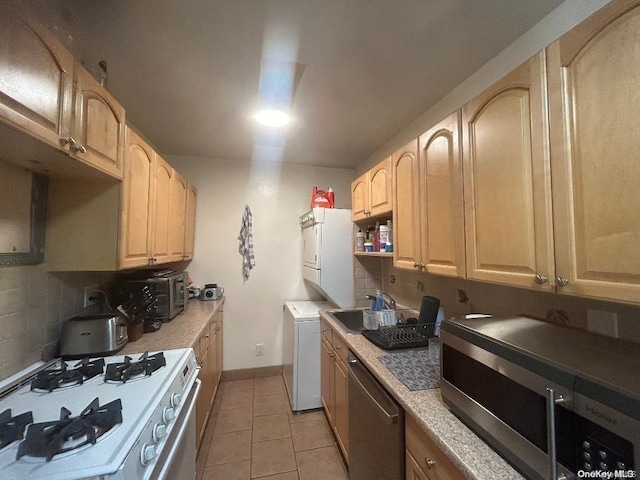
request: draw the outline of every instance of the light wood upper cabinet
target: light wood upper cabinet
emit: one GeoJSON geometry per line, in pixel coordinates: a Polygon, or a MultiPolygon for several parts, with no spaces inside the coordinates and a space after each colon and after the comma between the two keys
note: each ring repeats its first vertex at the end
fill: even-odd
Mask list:
{"type": "Polygon", "coordinates": [[[399,268],[413,269],[420,268],[421,254],[421,230],[419,226],[421,221],[420,204],[420,184],[418,146],[418,141],[414,140],[396,152],[392,156],[393,200],[393,213],[394,223],[393,227],[394,265],[399,268]]]}
{"type": "Polygon", "coordinates": [[[420,151],[420,202],[422,210],[422,249],[421,262],[427,272],[437,274],[460,277],[465,277],[464,215],[461,154],[460,149],[460,112],[456,111],[423,134],[419,139],[420,151]]]}
{"type": "Polygon", "coordinates": [[[187,196],[185,226],[184,253],[185,259],[192,259],[194,251],[195,229],[197,198],[197,190],[193,184],[189,183],[188,185],[187,196]]]}
{"type": "Polygon", "coordinates": [[[72,97],[74,60],[72,56],[54,36],[31,19],[27,21],[10,8],[3,5],[3,11],[0,17],[0,120],[5,122],[57,148],[62,149],[61,139],[69,136],[72,108],[72,97]]]}
{"type": "Polygon", "coordinates": [[[156,154],[155,170],[153,180],[153,203],[152,232],[152,263],[165,263],[170,261],[170,221],[171,203],[170,194],[174,170],[163,158],[156,154]]]}
{"type": "Polygon", "coordinates": [[[75,84],[74,93],[75,97],[73,129],[73,138],[77,144],[70,145],[71,153],[77,158],[92,165],[117,178],[122,178],[123,160],[124,155],[125,113],[124,109],[82,66],[76,65],[75,72],[75,84]]]}
{"type": "Polygon", "coordinates": [[[119,268],[127,268],[148,265],[151,254],[151,228],[153,175],[155,170],[155,151],[132,130],[127,127],[127,147],[124,162],[124,174],[122,188],[120,240],[120,257],[119,268]]]}
{"type": "Polygon", "coordinates": [[[352,182],[351,188],[352,194],[352,217],[353,221],[358,221],[388,213],[392,210],[391,156],[389,157],[352,182]]]}
{"type": "Polygon", "coordinates": [[[556,265],[558,292],[640,303],[640,163],[637,158],[640,135],[638,81],[640,77],[640,58],[637,47],[640,43],[640,2],[615,0],[548,47],[551,149],[553,174],[556,265]]]}
{"type": "Polygon", "coordinates": [[[185,252],[185,220],[188,184],[187,180],[174,170],[170,188],[170,211],[169,234],[169,253],[171,261],[183,260],[185,252]]]}
{"type": "Polygon", "coordinates": [[[541,51],[463,107],[463,142],[467,278],[547,290],[553,289],[554,267],[550,168],[548,150],[545,80],[545,55],[541,51]]]}

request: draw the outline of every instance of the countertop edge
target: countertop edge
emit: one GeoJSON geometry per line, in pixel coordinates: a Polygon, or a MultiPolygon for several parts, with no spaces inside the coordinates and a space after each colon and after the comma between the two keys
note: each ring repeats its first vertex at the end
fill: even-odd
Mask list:
{"type": "Polygon", "coordinates": [[[321,315],[331,326],[381,383],[405,409],[405,414],[411,415],[429,436],[441,449],[444,453],[468,479],[474,480],[505,479],[521,479],[525,478],[519,473],[459,419],[443,404],[439,388],[430,390],[410,391],[378,360],[378,356],[390,353],[375,346],[360,334],[347,332],[324,311],[320,311],[321,315]]]}

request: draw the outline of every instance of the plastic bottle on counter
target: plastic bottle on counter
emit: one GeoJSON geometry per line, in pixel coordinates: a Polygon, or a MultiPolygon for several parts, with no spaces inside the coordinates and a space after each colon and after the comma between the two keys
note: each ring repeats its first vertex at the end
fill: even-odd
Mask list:
{"type": "Polygon", "coordinates": [[[388,234],[389,230],[387,225],[380,225],[379,228],[379,251],[381,252],[385,252],[386,250],[386,246],[388,242],[388,234]]]}
{"type": "Polygon", "coordinates": [[[365,250],[364,246],[365,242],[365,233],[360,229],[359,228],[356,234],[355,251],[358,252],[364,252],[365,250]]]}

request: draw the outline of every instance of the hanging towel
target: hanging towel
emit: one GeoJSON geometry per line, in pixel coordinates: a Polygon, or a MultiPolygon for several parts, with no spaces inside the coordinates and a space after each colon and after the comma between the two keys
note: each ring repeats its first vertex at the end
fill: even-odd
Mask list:
{"type": "Polygon", "coordinates": [[[239,252],[243,258],[243,277],[244,281],[248,280],[250,271],[255,265],[253,245],[252,224],[252,214],[249,206],[246,204],[242,218],[240,233],[238,238],[239,242],[239,252]]]}

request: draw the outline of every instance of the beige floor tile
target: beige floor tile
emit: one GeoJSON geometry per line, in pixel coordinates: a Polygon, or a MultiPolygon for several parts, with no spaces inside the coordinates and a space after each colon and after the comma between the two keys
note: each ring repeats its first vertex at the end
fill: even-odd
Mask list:
{"type": "Polygon", "coordinates": [[[294,443],[294,448],[296,452],[334,445],[333,437],[325,420],[318,420],[314,421],[296,423],[290,425],[292,438],[294,443]]]}
{"type": "Polygon", "coordinates": [[[222,393],[222,397],[220,407],[221,411],[230,409],[246,407],[251,407],[253,404],[253,390],[241,390],[231,391],[227,392],[226,390],[222,393]]]}
{"type": "Polygon", "coordinates": [[[252,452],[251,445],[251,429],[242,431],[227,433],[218,435],[214,435],[212,441],[206,462],[207,466],[236,462],[244,460],[250,460],[252,452]]]}
{"type": "Polygon", "coordinates": [[[220,411],[217,416],[215,423],[214,435],[244,430],[251,430],[252,426],[252,407],[247,408],[240,408],[220,411]]]}
{"type": "Polygon", "coordinates": [[[343,467],[341,458],[336,448],[332,446],[305,451],[296,453],[299,480],[349,480],[343,467]]]}
{"type": "Polygon", "coordinates": [[[324,410],[320,409],[318,410],[306,411],[298,413],[289,412],[289,419],[290,423],[298,423],[302,422],[322,420],[326,421],[324,410]]]}
{"type": "Polygon", "coordinates": [[[279,439],[256,443],[252,444],[251,467],[251,478],[255,478],[282,473],[288,472],[296,470],[296,461],[291,438],[279,439]]]}
{"type": "Polygon", "coordinates": [[[278,375],[279,376],[274,376],[254,379],[254,395],[258,396],[261,395],[269,395],[282,393],[283,395],[285,390],[283,381],[282,376],[278,375]]]}
{"type": "Polygon", "coordinates": [[[281,438],[291,437],[291,433],[289,428],[288,415],[286,414],[277,414],[275,415],[271,415],[256,417],[253,420],[253,432],[252,441],[253,443],[281,438]]]}
{"type": "Polygon", "coordinates": [[[240,380],[234,380],[222,383],[224,386],[225,392],[230,392],[248,390],[253,390],[254,386],[254,379],[244,379],[240,380]]]}
{"type": "Polygon", "coordinates": [[[254,409],[254,416],[270,415],[280,413],[288,413],[290,410],[288,399],[284,394],[280,393],[281,394],[265,395],[254,397],[253,405],[254,409]]]}
{"type": "Polygon", "coordinates": [[[288,472],[280,474],[272,475],[261,477],[260,476],[258,480],[299,480],[298,474],[297,471],[291,471],[293,472],[288,472]]]}
{"type": "Polygon", "coordinates": [[[202,480],[250,480],[250,460],[245,460],[245,461],[230,463],[207,467],[204,471],[202,478],[202,480]]]}

